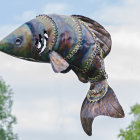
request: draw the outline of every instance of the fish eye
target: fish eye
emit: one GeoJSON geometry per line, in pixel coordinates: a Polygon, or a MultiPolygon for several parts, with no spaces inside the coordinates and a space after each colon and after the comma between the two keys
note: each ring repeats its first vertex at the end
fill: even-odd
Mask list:
{"type": "Polygon", "coordinates": [[[15,43],[17,44],[15,45],[21,45],[22,41],[20,38],[17,38],[15,43]]]}

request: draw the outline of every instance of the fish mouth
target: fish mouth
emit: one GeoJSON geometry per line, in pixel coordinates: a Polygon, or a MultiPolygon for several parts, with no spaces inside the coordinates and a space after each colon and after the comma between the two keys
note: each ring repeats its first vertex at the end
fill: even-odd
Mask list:
{"type": "Polygon", "coordinates": [[[4,39],[0,41],[0,50],[1,52],[5,52],[7,47],[6,43],[5,45],[5,40],[4,39]]]}
{"type": "Polygon", "coordinates": [[[33,62],[36,62],[45,63],[45,62],[37,60],[33,58],[27,57],[29,58],[17,56],[12,55],[14,56],[12,57],[14,57],[25,60],[33,62]]]}
{"type": "MultiPolygon", "coordinates": [[[[41,62],[42,61],[37,60],[33,58],[28,57],[26,58],[26,57],[21,57],[21,56],[14,56],[14,55],[12,55],[13,57],[19,58],[19,59],[27,60],[27,61],[32,61],[32,62],[41,62]]],[[[42,62],[42,63],[44,63],[42,62]]]]}
{"type": "MultiPolygon", "coordinates": [[[[8,55],[18,58],[30,61],[37,62],[41,62],[39,60],[35,60],[35,59],[28,57],[30,58],[26,57],[28,58],[25,57],[13,55],[13,54],[9,52],[9,54],[7,51],[7,46],[3,40],[1,41],[0,42],[0,52],[5,53],[8,55]]],[[[8,49],[9,51],[10,49],[10,48],[8,49]]],[[[11,49],[12,49],[13,48],[11,48],[11,49]]]]}
{"type": "Polygon", "coordinates": [[[15,57],[26,60],[36,62],[40,62],[32,58],[28,58],[15,56],[15,57]]]}
{"type": "MultiPolygon", "coordinates": [[[[1,41],[0,42],[0,52],[4,53],[11,56],[21,59],[28,60],[26,61],[38,62],[42,62],[31,57],[27,57],[19,56],[17,54],[17,56],[11,53],[13,51],[10,51],[10,47],[7,48],[7,46],[4,42],[3,40],[1,41]]],[[[12,48],[11,47],[11,49],[12,49],[12,48]]]]}

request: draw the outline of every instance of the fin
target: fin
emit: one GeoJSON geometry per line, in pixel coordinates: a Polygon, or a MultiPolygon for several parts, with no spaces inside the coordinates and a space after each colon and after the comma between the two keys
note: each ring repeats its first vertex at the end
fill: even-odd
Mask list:
{"type": "Polygon", "coordinates": [[[64,73],[64,74],[70,71],[71,69],[70,65],[66,70],[60,72],[63,73],[64,73]]]}
{"type": "Polygon", "coordinates": [[[101,25],[97,22],[87,17],[79,15],[73,15],[71,16],[75,17],[80,20],[84,21],[92,30],[95,34],[97,38],[97,42],[99,43],[101,48],[103,52],[103,57],[105,58],[109,53],[111,49],[112,41],[111,42],[111,37],[108,31],[106,31],[106,29],[101,25]]]}
{"type": "Polygon", "coordinates": [[[82,126],[87,135],[91,136],[92,134],[92,123],[95,117],[100,116],[98,115],[103,115],[112,117],[117,118],[123,118],[124,116],[124,112],[121,106],[118,101],[116,96],[114,92],[111,88],[112,87],[108,87],[108,90],[104,97],[99,100],[94,102],[90,102],[87,97],[85,99],[82,105],[81,112],[81,120],[82,126]]]}
{"type": "Polygon", "coordinates": [[[58,73],[63,71],[67,69],[69,66],[70,65],[66,62],[67,61],[63,59],[63,57],[56,52],[55,51],[51,51],[49,55],[51,64],[54,71],[54,72],[58,73]]]}

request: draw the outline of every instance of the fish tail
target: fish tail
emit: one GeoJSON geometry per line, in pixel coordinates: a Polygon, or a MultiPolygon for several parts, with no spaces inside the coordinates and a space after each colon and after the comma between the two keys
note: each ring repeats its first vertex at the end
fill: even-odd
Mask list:
{"type": "Polygon", "coordinates": [[[123,118],[125,115],[123,110],[114,92],[110,86],[108,86],[106,94],[100,99],[98,99],[95,101],[91,101],[88,96],[85,99],[82,105],[81,110],[81,120],[82,126],[87,135],[91,136],[92,134],[92,123],[95,117],[100,116],[98,115],[103,115],[112,117],[117,118],[123,118]]]}

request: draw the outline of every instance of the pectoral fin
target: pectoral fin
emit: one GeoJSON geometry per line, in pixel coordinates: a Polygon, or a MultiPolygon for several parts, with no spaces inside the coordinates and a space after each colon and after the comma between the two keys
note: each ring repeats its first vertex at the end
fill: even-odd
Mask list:
{"type": "Polygon", "coordinates": [[[65,70],[69,67],[69,65],[66,60],[62,59],[64,58],[56,52],[55,51],[51,51],[53,52],[50,52],[49,57],[50,55],[50,60],[52,67],[54,71],[54,72],[59,73],[65,70]]]}

